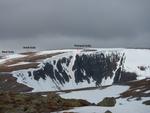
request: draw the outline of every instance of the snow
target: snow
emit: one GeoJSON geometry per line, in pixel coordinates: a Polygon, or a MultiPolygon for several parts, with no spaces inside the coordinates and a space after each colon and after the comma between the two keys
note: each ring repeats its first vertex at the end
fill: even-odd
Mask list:
{"type": "Polygon", "coordinates": [[[9,67],[14,66],[23,65],[27,64],[31,64],[33,62],[18,62],[18,63],[10,65],[8,65],[9,67]]]}
{"type": "Polygon", "coordinates": [[[150,93],[150,90],[148,90],[143,93],[150,93]]]}
{"type": "MultiPolygon", "coordinates": [[[[142,100],[140,101],[135,101],[135,99],[130,99],[128,102],[126,98],[124,99],[121,98],[117,99],[117,102],[115,106],[113,107],[105,107],[95,106],[77,107],[70,110],[66,110],[58,112],[56,113],[70,112],[87,113],[103,113],[107,111],[108,110],[112,112],[113,113],[148,113],[150,111],[150,107],[143,104],[142,103],[143,101],[150,100],[150,97],[142,97],[142,100]]],[[[92,90],[80,91],[76,91],[68,93],[60,93],[60,96],[67,99],[72,99],[70,98],[79,99],[83,99],[88,101],[92,103],[96,103],[96,104],[106,97],[118,97],[120,93],[124,92],[124,91],[128,90],[129,86],[126,86],[114,85],[107,88],[101,90],[101,89],[92,90]]]]}
{"type": "Polygon", "coordinates": [[[47,95],[42,95],[43,97],[47,97],[47,95]]]}
{"type": "Polygon", "coordinates": [[[130,72],[134,72],[138,75],[138,79],[150,78],[150,68],[148,68],[144,71],[142,71],[137,67],[140,66],[146,66],[146,67],[150,66],[150,59],[149,61],[150,57],[150,50],[140,49],[126,49],[124,50],[125,54],[125,58],[126,56],[124,67],[126,71],[130,72]]]}
{"type": "Polygon", "coordinates": [[[138,90],[134,90],[137,92],[142,91],[140,89],[136,89],[138,90]]]}
{"type": "Polygon", "coordinates": [[[83,99],[88,101],[92,103],[97,103],[104,99],[106,97],[118,97],[120,93],[121,93],[129,89],[129,86],[124,86],[114,85],[109,87],[108,87],[104,89],[89,90],[75,91],[68,93],[64,94],[64,93],[61,94],[60,92],[60,96],[63,98],[70,99],[74,98],[72,99],[83,99]]]}
{"type": "Polygon", "coordinates": [[[17,78],[17,82],[20,83],[21,83],[29,87],[35,88],[31,91],[33,92],[37,92],[48,91],[55,90],[53,91],[57,90],[57,88],[53,82],[50,78],[51,77],[46,76],[46,80],[45,80],[41,78],[37,81],[37,80],[34,79],[34,76],[30,76],[29,78],[28,73],[29,72],[27,71],[33,72],[34,69],[29,69],[27,70],[29,71],[24,70],[21,70],[18,74],[18,71],[14,71],[13,74],[13,76],[17,78]]]}
{"type": "Polygon", "coordinates": [[[36,55],[42,55],[47,54],[51,54],[63,52],[68,52],[77,51],[74,49],[61,49],[59,50],[50,50],[37,52],[36,55]]]}
{"type": "Polygon", "coordinates": [[[24,57],[27,55],[15,54],[11,54],[13,55],[8,55],[4,58],[9,59],[11,59],[24,57]]]}
{"type": "Polygon", "coordinates": [[[148,98],[144,98],[142,101],[138,101],[132,100],[134,101],[128,101],[125,99],[117,99],[117,102],[115,106],[113,107],[106,107],[94,106],[78,107],[74,108],[70,110],[66,110],[58,112],[56,113],[70,112],[85,113],[103,113],[107,111],[108,110],[112,112],[113,113],[149,113],[150,109],[150,107],[143,104],[141,103],[145,100],[146,100],[150,99],[150,97],[146,97],[148,98]]]}
{"type": "Polygon", "coordinates": [[[26,57],[26,55],[16,54],[11,54],[13,55],[8,55],[4,57],[1,59],[0,60],[0,64],[2,64],[6,62],[8,60],[13,60],[14,59],[26,57]]]}

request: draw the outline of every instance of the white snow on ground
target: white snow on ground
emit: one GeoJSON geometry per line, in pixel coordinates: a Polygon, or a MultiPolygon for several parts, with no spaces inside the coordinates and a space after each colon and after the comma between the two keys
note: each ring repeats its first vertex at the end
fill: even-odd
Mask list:
{"type": "Polygon", "coordinates": [[[143,93],[150,93],[150,90],[146,91],[143,93]]]}
{"type": "Polygon", "coordinates": [[[133,100],[132,101],[128,101],[125,99],[117,99],[117,102],[115,106],[113,107],[106,107],[94,106],[78,107],[74,108],[70,110],[66,110],[58,112],[56,113],[70,112],[85,113],[103,113],[107,111],[108,110],[112,112],[113,113],[149,113],[150,109],[150,106],[142,104],[143,101],[150,100],[150,97],[145,97],[144,99],[143,97],[141,101],[137,101],[133,100]]]}
{"type": "MultiPolygon", "coordinates": [[[[129,102],[122,105],[117,105],[114,107],[102,107],[92,106],[80,107],[69,110],[62,111],[60,112],[56,112],[59,113],[69,112],[82,113],[104,113],[108,110],[112,112],[113,113],[149,113],[150,109],[150,107],[145,105],[143,105],[139,102],[135,101],[133,102],[129,102]]],[[[122,100],[121,101],[122,103],[122,100]]]]}
{"type": "Polygon", "coordinates": [[[103,89],[89,90],[75,91],[68,93],[63,93],[61,94],[60,92],[60,96],[63,98],[70,99],[74,98],[72,99],[83,99],[88,101],[92,103],[97,103],[104,99],[106,97],[118,97],[120,93],[121,93],[129,89],[129,86],[122,86],[118,85],[114,85],[103,89]]]}
{"type": "Polygon", "coordinates": [[[8,59],[21,58],[26,56],[27,55],[15,54],[11,54],[13,55],[8,55],[5,57],[4,58],[8,59]]]}
{"type": "Polygon", "coordinates": [[[148,79],[150,76],[150,68],[145,69],[147,70],[142,71],[137,67],[140,66],[146,66],[146,67],[150,66],[150,50],[142,49],[124,49],[126,60],[125,58],[125,62],[124,66],[125,70],[126,70],[130,72],[134,72],[139,76],[138,79],[142,79],[147,77],[148,79]]]}
{"type": "Polygon", "coordinates": [[[37,52],[36,55],[41,55],[48,54],[52,54],[62,52],[68,52],[77,51],[74,49],[61,49],[59,50],[50,50],[37,52]]]}
{"type": "Polygon", "coordinates": [[[1,59],[0,60],[0,64],[2,64],[6,62],[7,60],[11,60],[19,58],[26,57],[26,55],[16,54],[11,54],[13,55],[8,55],[4,57],[1,59]]]}
{"type": "Polygon", "coordinates": [[[18,63],[10,65],[8,65],[9,67],[14,66],[23,65],[27,64],[31,64],[33,62],[18,62],[18,63]]]}
{"type": "Polygon", "coordinates": [[[39,81],[35,80],[34,77],[35,76],[30,76],[29,78],[28,73],[29,72],[27,71],[33,72],[34,69],[29,69],[27,70],[29,71],[23,70],[21,70],[19,74],[17,71],[15,71],[13,72],[13,76],[17,78],[17,82],[20,83],[21,83],[28,86],[29,87],[30,87],[34,88],[32,92],[39,92],[46,91],[50,91],[54,90],[53,91],[57,90],[57,88],[55,84],[53,83],[52,79],[49,78],[51,77],[46,76],[46,80],[45,80],[41,78],[40,77],[39,81]]]}

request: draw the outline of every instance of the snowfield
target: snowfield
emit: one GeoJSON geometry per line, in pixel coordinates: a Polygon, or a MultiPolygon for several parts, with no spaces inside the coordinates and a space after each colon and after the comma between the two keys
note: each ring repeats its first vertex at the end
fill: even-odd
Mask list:
{"type": "Polygon", "coordinates": [[[115,107],[101,107],[93,106],[79,107],[69,110],[62,111],[58,112],[53,112],[56,113],[61,113],[68,112],[83,113],[104,113],[108,110],[112,112],[113,113],[149,113],[150,109],[150,107],[145,105],[143,105],[141,101],[135,101],[129,102],[123,99],[119,99],[118,101],[117,99],[117,103],[115,107]]]}
{"type": "Polygon", "coordinates": [[[58,94],[63,98],[70,99],[83,99],[89,101],[89,102],[97,104],[97,103],[101,101],[106,97],[119,97],[120,93],[121,93],[129,89],[129,86],[122,86],[118,85],[114,85],[103,89],[99,89],[101,88],[94,90],[87,90],[83,91],[85,90],[79,91],[75,91],[68,93],[64,93],[60,94],[62,93],[58,94]]]}
{"type": "MultiPolygon", "coordinates": [[[[113,107],[108,107],[94,106],[78,107],[68,110],[66,110],[58,112],[57,113],[71,112],[84,113],[104,113],[108,110],[112,112],[113,113],[149,113],[150,109],[150,107],[147,105],[142,104],[143,101],[150,100],[150,97],[142,97],[142,99],[137,101],[138,100],[133,99],[129,99],[127,102],[127,98],[123,99],[123,98],[116,99],[117,102],[115,106],[113,107]]],[[[73,98],[78,99],[82,99],[86,100],[90,102],[98,103],[99,102],[106,97],[118,97],[120,93],[124,92],[125,91],[130,87],[126,86],[121,86],[115,85],[110,87],[109,87],[105,89],[88,90],[86,91],[78,91],[67,93],[60,93],[60,96],[67,99],[69,98],[69,99],[73,98]]]]}
{"type": "Polygon", "coordinates": [[[1,58],[3,59],[0,59],[0,64],[4,64],[6,61],[20,58],[26,57],[26,55],[16,54],[11,54],[13,55],[8,55],[1,58]]]}
{"type": "Polygon", "coordinates": [[[125,55],[125,59],[126,57],[124,67],[126,71],[130,72],[134,72],[139,76],[138,79],[149,78],[150,78],[150,50],[147,50],[143,49],[145,50],[133,49],[126,49],[125,51],[124,49],[125,55]],[[145,70],[140,70],[138,67],[140,66],[144,66],[145,68],[145,70]]]}

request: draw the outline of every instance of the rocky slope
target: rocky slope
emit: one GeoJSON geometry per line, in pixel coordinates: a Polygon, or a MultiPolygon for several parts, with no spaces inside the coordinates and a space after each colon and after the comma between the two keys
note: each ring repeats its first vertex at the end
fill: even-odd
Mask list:
{"type": "Polygon", "coordinates": [[[65,99],[61,98],[58,94],[52,93],[48,93],[48,95],[46,97],[38,94],[23,94],[11,92],[0,92],[0,113],[50,113],[54,111],[56,111],[68,109],[75,107],[86,106],[91,105],[91,103],[85,100],[79,99],[65,99]]]}

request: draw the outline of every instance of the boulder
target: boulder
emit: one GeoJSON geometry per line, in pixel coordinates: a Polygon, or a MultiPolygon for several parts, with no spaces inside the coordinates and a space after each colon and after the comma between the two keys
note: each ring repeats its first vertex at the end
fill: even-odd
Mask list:
{"type": "Polygon", "coordinates": [[[108,110],[106,111],[104,112],[106,113],[112,113],[112,112],[108,110]]]}
{"type": "Polygon", "coordinates": [[[115,106],[116,102],[116,99],[113,97],[107,97],[103,99],[103,100],[96,105],[100,106],[111,107],[115,106]]]}
{"type": "Polygon", "coordinates": [[[143,104],[148,105],[150,105],[150,100],[146,100],[148,101],[144,101],[143,104]]]}

